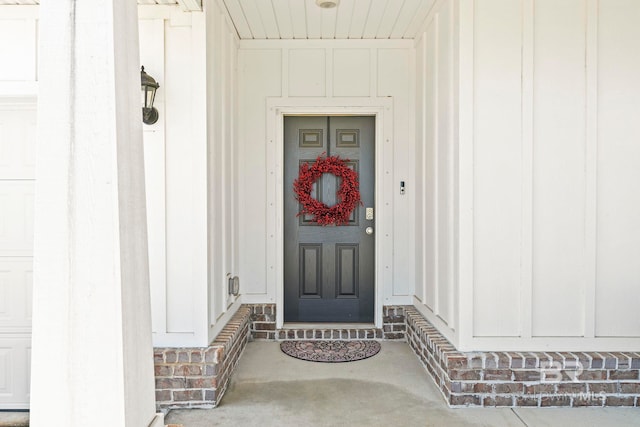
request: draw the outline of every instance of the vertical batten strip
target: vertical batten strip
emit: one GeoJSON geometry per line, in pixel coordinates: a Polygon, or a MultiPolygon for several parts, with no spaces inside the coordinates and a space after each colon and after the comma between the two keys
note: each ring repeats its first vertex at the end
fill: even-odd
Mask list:
{"type": "Polygon", "coordinates": [[[325,51],[325,96],[337,96],[334,92],[334,86],[333,82],[334,72],[334,48],[326,48],[325,51]]]}
{"type": "MultiPolygon", "coordinates": [[[[280,287],[279,266],[281,262],[282,248],[278,247],[279,243],[276,237],[282,233],[282,226],[283,205],[279,197],[279,188],[283,187],[280,168],[283,160],[283,154],[277,141],[274,137],[276,128],[283,126],[283,116],[278,115],[274,116],[270,114],[265,117],[265,127],[267,138],[265,149],[266,185],[266,233],[265,237],[266,263],[265,267],[266,287],[266,293],[271,296],[269,302],[272,302],[280,287]]],[[[280,49],[281,86],[280,95],[288,94],[289,80],[289,49],[280,49]]]]}
{"type": "Polygon", "coordinates": [[[417,191],[419,208],[415,209],[418,213],[416,220],[420,223],[420,234],[419,238],[416,242],[416,246],[419,250],[420,257],[416,266],[420,270],[419,283],[419,289],[416,289],[415,295],[422,303],[426,303],[426,289],[427,283],[426,268],[428,260],[426,254],[426,219],[427,215],[426,164],[426,87],[427,81],[426,74],[426,34],[423,32],[415,49],[420,53],[416,55],[417,60],[416,65],[416,109],[419,114],[416,118],[416,125],[419,126],[419,133],[416,134],[417,145],[416,152],[419,156],[416,160],[416,182],[420,181],[419,190],[417,191]]]}
{"type": "Polygon", "coordinates": [[[232,253],[232,260],[230,264],[232,273],[237,275],[239,254],[238,246],[239,240],[239,231],[238,186],[239,179],[238,172],[238,149],[236,128],[237,116],[237,39],[233,34],[232,30],[227,22],[227,31],[232,35],[229,39],[227,55],[228,57],[230,95],[228,108],[230,116],[229,121],[229,127],[230,139],[226,142],[230,144],[232,191],[231,195],[232,211],[231,217],[232,233],[231,243],[232,253]]]}
{"type": "Polygon", "coordinates": [[[377,97],[378,91],[378,48],[370,48],[370,66],[369,64],[370,71],[370,84],[369,97],[377,97]]]}
{"type": "MultiPolygon", "coordinates": [[[[224,313],[229,306],[229,296],[227,282],[230,272],[229,262],[232,255],[229,249],[229,242],[231,238],[231,218],[228,211],[230,204],[230,188],[231,184],[228,175],[231,164],[228,158],[229,147],[230,141],[228,137],[228,117],[229,113],[228,94],[230,77],[228,71],[226,54],[229,35],[227,31],[222,13],[217,10],[216,17],[217,25],[220,31],[218,45],[216,50],[220,61],[219,75],[220,75],[221,88],[218,101],[220,118],[219,141],[220,149],[219,166],[220,170],[221,202],[220,210],[222,221],[221,261],[221,270],[215,278],[214,287],[220,295],[220,314],[224,313]]],[[[215,319],[210,319],[212,324],[215,319]]]]}
{"type": "Polygon", "coordinates": [[[459,160],[458,177],[459,198],[458,213],[458,308],[456,326],[457,348],[471,348],[473,337],[474,238],[474,220],[473,216],[474,196],[474,46],[474,0],[460,0],[458,12],[459,21],[458,82],[459,87],[458,98],[458,156],[459,160]]]}
{"type": "MultiPolygon", "coordinates": [[[[214,80],[212,97],[208,101],[212,110],[210,122],[211,127],[209,131],[211,135],[209,143],[211,176],[211,219],[212,223],[211,248],[213,256],[211,262],[212,267],[209,278],[211,293],[213,299],[211,303],[210,324],[215,324],[216,319],[224,313],[225,299],[226,295],[223,291],[223,286],[215,287],[218,280],[224,276],[224,250],[222,243],[223,238],[217,238],[217,236],[223,236],[225,220],[224,215],[224,196],[223,173],[221,169],[222,143],[224,132],[223,105],[221,101],[223,97],[225,80],[222,71],[222,59],[219,55],[223,32],[221,26],[221,15],[213,9],[211,20],[213,40],[212,66],[213,74],[218,77],[214,80]]],[[[209,335],[209,340],[215,338],[209,335]]]]}
{"type": "Polygon", "coordinates": [[[290,48],[282,48],[281,53],[281,96],[284,97],[289,97],[289,66],[290,48]]]}
{"type": "Polygon", "coordinates": [[[447,113],[449,117],[447,133],[450,142],[448,168],[449,193],[448,197],[450,224],[448,232],[449,250],[449,263],[448,268],[449,286],[447,290],[448,295],[447,302],[447,310],[448,314],[447,323],[452,329],[456,329],[455,307],[458,306],[454,302],[457,286],[457,196],[457,186],[458,180],[456,175],[458,162],[457,158],[458,150],[457,131],[455,127],[455,117],[458,112],[458,107],[455,102],[456,92],[456,74],[455,70],[456,62],[455,54],[456,52],[457,38],[455,33],[457,8],[455,1],[451,7],[452,9],[448,17],[448,37],[450,41],[448,48],[450,50],[448,64],[450,72],[448,94],[450,101],[447,113]]]}
{"type": "MultiPolygon", "coordinates": [[[[167,334],[167,254],[166,247],[167,213],[166,194],[167,172],[165,126],[159,128],[143,126],[145,173],[145,182],[157,182],[162,184],[157,186],[146,185],[145,191],[147,203],[150,273],[151,286],[152,320],[154,337],[167,334]]],[[[141,53],[140,63],[145,64],[148,70],[153,70],[153,75],[159,82],[164,82],[165,44],[165,25],[163,19],[139,20],[141,53]]],[[[156,104],[160,114],[161,123],[166,115],[164,95],[161,93],[156,95],[156,104]]]]}
{"type": "Polygon", "coordinates": [[[429,84],[427,77],[427,34],[425,31],[422,35],[422,42],[419,47],[422,52],[422,56],[418,75],[421,80],[420,105],[420,119],[421,124],[420,131],[420,140],[419,142],[422,146],[422,155],[420,159],[420,169],[419,174],[422,184],[420,219],[422,223],[422,234],[420,244],[422,247],[422,262],[419,267],[422,272],[422,291],[420,295],[417,295],[422,303],[426,305],[427,297],[427,283],[428,283],[426,266],[428,265],[429,260],[427,256],[427,220],[428,216],[427,211],[427,119],[427,84],[429,84]]]}
{"type": "Polygon", "coordinates": [[[534,56],[534,30],[535,8],[534,0],[523,0],[522,23],[522,148],[522,206],[521,259],[521,280],[520,311],[521,315],[520,336],[524,338],[532,338],[532,302],[533,280],[533,148],[533,137],[534,129],[533,116],[534,56]]]}
{"type": "Polygon", "coordinates": [[[439,101],[440,97],[439,84],[440,64],[438,60],[439,56],[439,35],[440,13],[436,12],[433,19],[434,35],[434,59],[436,63],[434,67],[433,84],[434,107],[433,124],[433,157],[434,179],[433,188],[434,212],[434,260],[433,270],[434,284],[434,291],[433,312],[436,316],[440,316],[439,299],[439,290],[441,285],[439,263],[440,227],[439,209],[437,209],[437,205],[439,198],[439,181],[440,169],[438,160],[439,156],[439,147],[438,142],[440,137],[439,122],[439,101]]]}
{"type": "Polygon", "coordinates": [[[585,125],[586,129],[585,166],[586,182],[585,199],[585,297],[584,334],[586,338],[595,338],[596,318],[595,314],[596,296],[597,248],[597,169],[598,133],[598,5],[598,0],[586,0],[586,102],[585,125]]]}

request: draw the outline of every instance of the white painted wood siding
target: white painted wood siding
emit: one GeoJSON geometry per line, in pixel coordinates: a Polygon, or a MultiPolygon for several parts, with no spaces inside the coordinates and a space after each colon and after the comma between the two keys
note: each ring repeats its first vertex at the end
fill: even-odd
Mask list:
{"type": "MultiPolygon", "coordinates": [[[[160,120],[153,126],[144,125],[146,183],[153,332],[155,346],[202,346],[207,344],[231,313],[235,300],[227,295],[227,276],[237,274],[238,244],[237,199],[237,146],[235,142],[237,40],[232,27],[215,2],[211,2],[205,13],[185,13],[178,7],[139,7],[140,23],[141,64],[161,84],[156,99],[160,120]]],[[[0,97],[24,97],[37,95],[36,50],[37,7],[8,8],[0,17],[0,57],[4,66],[0,73],[0,97]]],[[[21,226],[13,223],[10,228],[13,241],[11,254],[0,251],[0,256],[30,256],[31,245],[19,243],[18,230],[29,230],[29,215],[12,213],[12,218],[21,218],[21,226]]],[[[0,156],[0,174],[23,180],[31,176],[16,159],[10,158],[4,150],[0,156]]],[[[25,338],[24,349],[28,347],[29,339],[25,338]]],[[[7,205],[18,206],[13,199],[7,205]]],[[[3,204],[2,214],[9,215],[3,204]]],[[[24,187],[26,181],[20,181],[18,185],[24,187]]]]}
{"type": "Polygon", "coordinates": [[[416,41],[416,80],[415,115],[416,136],[415,153],[411,160],[415,163],[417,188],[415,235],[415,269],[416,273],[415,292],[415,306],[444,333],[452,342],[456,341],[457,306],[456,251],[456,194],[457,145],[455,128],[457,121],[457,101],[455,97],[455,76],[457,35],[455,31],[455,2],[439,2],[429,16],[420,36],[416,41]]]}
{"type": "Polygon", "coordinates": [[[632,0],[608,0],[599,3],[597,25],[597,36],[588,47],[595,58],[590,65],[596,84],[591,86],[588,94],[593,104],[587,105],[595,124],[589,130],[593,133],[594,143],[590,147],[590,166],[588,179],[596,184],[589,187],[589,197],[595,201],[595,220],[587,231],[589,241],[595,240],[597,244],[595,268],[589,270],[590,279],[595,281],[595,296],[589,295],[595,302],[595,335],[603,337],[640,337],[640,317],[637,312],[640,305],[640,262],[640,229],[638,225],[640,217],[640,194],[637,190],[637,184],[640,180],[640,169],[637,164],[640,157],[640,82],[640,52],[638,48],[640,40],[640,4],[632,0]]]}
{"type": "MultiPolygon", "coordinates": [[[[640,254],[640,196],[637,191],[640,129],[637,118],[640,114],[640,54],[638,50],[640,3],[633,0],[569,0],[561,2],[550,0],[460,0],[459,81],[460,99],[472,99],[472,111],[466,115],[466,105],[459,105],[460,162],[471,152],[470,175],[461,169],[459,203],[474,209],[460,212],[462,220],[471,212],[472,223],[458,222],[459,230],[469,230],[471,240],[461,234],[459,253],[472,255],[460,260],[459,306],[472,308],[458,311],[463,334],[453,333],[461,348],[469,350],[636,350],[640,345],[639,293],[640,271],[637,260],[640,254]]],[[[429,105],[433,95],[426,91],[424,104],[429,105]]],[[[418,173],[428,176],[427,168],[418,173]]],[[[435,114],[448,111],[440,107],[435,114]]],[[[435,68],[443,67],[438,59],[435,68]]]]}
{"type": "Polygon", "coordinates": [[[228,295],[227,277],[238,274],[238,245],[237,146],[235,142],[237,39],[228,21],[215,3],[211,2],[203,13],[183,13],[177,8],[166,10],[145,9],[140,22],[141,62],[147,70],[161,84],[156,101],[161,116],[157,124],[144,127],[152,307],[154,346],[205,346],[214,338],[230,315],[236,298],[228,295]]]}
{"type": "MultiPolygon", "coordinates": [[[[267,179],[271,171],[265,150],[267,97],[315,97],[323,100],[393,96],[395,113],[391,180],[394,260],[384,289],[385,303],[406,303],[414,293],[417,304],[452,341],[467,349],[637,349],[640,333],[638,267],[640,200],[636,192],[640,102],[639,3],[635,0],[482,0],[437,1],[433,9],[414,16],[409,24],[417,34],[415,47],[388,41],[242,41],[240,52],[230,24],[215,8],[202,15],[182,13],[178,7],[141,7],[141,60],[161,85],[157,101],[161,119],[156,126],[144,126],[154,331],[156,345],[204,345],[235,301],[226,296],[226,275],[240,273],[243,297],[246,302],[273,302],[276,295],[267,246],[276,225],[268,214],[267,179]],[[407,195],[398,195],[399,180],[407,181],[407,195]]],[[[0,22],[1,96],[36,95],[36,7],[22,6],[4,14],[0,22]]],[[[363,37],[368,19],[354,13],[348,26],[338,13],[334,37],[363,37]]],[[[315,38],[330,30],[320,21],[284,24],[284,33],[306,39],[309,23],[315,38]]],[[[275,18],[280,28],[284,7],[298,8],[304,2],[273,0],[275,18]]]]}
{"type": "Polygon", "coordinates": [[[182,13],[177,8],[173,14],[161,13],[141,17],[140,26],[141,61],[146,71],[160,83],[156,103],[159,113],[159,121],[152,126],[144,125],[145,163],[148,223],[153,338],[155,346],[192,346],[205,345],[208,341],[208,311],[207,204],[206,184],[207,180],[206,137],[202,130],[207,128],[202,112],[206,111],[205,96],[200,92],[206,81],[199,80],[195,68],[205,52],[189,48],[205,38],[203,20],[194,20],[191,14],[182,13]]]}
{"type": "MultiPolygon", "coordinates": [[[[208,232],[209,340],[213,339],[225,324],[229,317],[235,312],[232,307],[238,307],[239,299],[228,294],[228,278],[239,274],[238,260],[239,256],[238,236],[239,232],[238,209],[239,205],[238,190],[238,150],[236,125],[237,121],[237,63],[238,39],[224,12],[217,7],[210,7],[206,12],[206,58],[206,64],[200,64],[200,81],[206,81],[207,88],[206,97],[207,144],[208,148],[207,163],[208,175],[206,192],[208,199],[208,232]]],[[[244,292],[242,279],[240,292],[244,292]]]]}
{"type": "MultiPolygon", "coordinates": [[[[390,96],[393,100],[393,137],[388,141],[376,141],[376,144],[393,144],[392,157],[380,159],[380,166],[389,171],[388,179],[389,208],[392,212],[388,236],[376,235],[380,239],[389,238],[393,243],[385,249],[393,252],[393,261],[386,271],[383,287],[384,304],[409,303],[413,292],[414,270],[414,216],[415,186],[413,156],[413,114],[414,58],[412,44],[407,42],[342,41],[241,41],[239,55],[239,97],[240,191],[241,208],[239,212],[240,230],[241,276],[244,281],[243,302],[274,302],[276,298],[276,278],[269,248],[279,233],[273,212],[274,206],[267,198],[274,191],[270,186],[273,174],[281,167],[280,160],[271,157],[267,139],[266,112],[267,99],[274,97],[317,99],[317,106],[330,106],[333,100],[352,100],[355,106],[359,100],[390,96]],[[400,181],[406,181],[407,191],[404,196],[399,195],[400,181]]],[[[378,221],[384,220],[379,212],[378,221]]]]}
{"type": "Polygon", "coordinates": [[[519,336],[518,302],[520,289],[512,284],[520,282],[521,215],[522,194],[521,171],[522,145],[520,141],[522,133],[521,107],[521,42],[519,38],[504,37],[505,32],[522,32],[522,5],[520,1],[506,3],[500,0],[489,0],[487,4],[477,8],[474,26],[475,42],[474,84],[475,88],[474,115],[474,249],[475,264],[474,285],[474,319],[473,326],[475,335],[496,334],[503,336],[519,336]]]}

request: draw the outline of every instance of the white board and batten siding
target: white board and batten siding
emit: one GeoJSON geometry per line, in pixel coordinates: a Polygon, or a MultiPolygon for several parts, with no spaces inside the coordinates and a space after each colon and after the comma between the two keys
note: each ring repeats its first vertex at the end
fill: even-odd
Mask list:
{"type": "Polygon", "coordinates": [[[406,304],[412,301],[414,274],[414,235],[413,231],[415,190],[413,171],[414,131],[412,125],[413,119],[414,53],[412,41],[338,40],[242,40],[239,46],[239,96],[238,123],[240,151],[240,197],[242,201],[239,220],[242,225],[240,233],[241,273],[243,284],[243,302],[268,303],[277,301],[278,287],[283,285],[278,277],[277,239],[283,239],[278,224],[277,200],[288,197],[287,189],[280,188],[276,175],[282,171],[276,148],[280,143],[269,133],[277,116],[266,108],[272,101],[287,106],[289,113],[295,114],[296,106],[317,107],[357,116],[358,106],[369,105],[382,97],[392,102],[392,117],[385,132],[389,139],[375,143],[389,146],[387,154],[378,160],[378,167],[384,168],[384,178],[379,182],[388,214],[377,213],[377,221],[388,221],[384,234],[376,233],[377,239],[385,239],[384,251],[389,257],[379,278],[379,305],[406,304]],[[406,181],[406,195],[400,195],[400,181],[406,181]]]}
{"type": "Polygon", "coordinates": [[[142,16],[139,23],[141,64],[145,66],[145,70],[160,83],[155,104],[159,111],[159,121],[153,125],[144,125],[145,163],[152,315],[152,332],[155,346],[196,345],[205,341],[207,312],[206,301],[207,297],[206,286],[207,269],[205,229],[206,195],[195,183],[199,180],[206,182],[205,136],[198,133],[205,123],[201,116],[193,113],[199,105],[195,86],[203,84],[191,69],[197,59],[190,46],[199,37],[204,37],[204,27],[200,28],[190,15],[177,12],[171,14],[161,13],[157,16],[142,16]]]}
{"type": "Polygon", "coordinates": [[[140,7],[140,46],[141,62],[145,68],[160,84],[156,101],[160,114],[158,123],[143,128],[144,133],[152,309],[153,345],[160,347],[173,346],[184,347],[208,345],[238,305],[235,297],[228,295],[227,276],[237,274],[238,245],[237,198],[237,146],[234,142],[235,134],[237,35],[215,2],[208,2],[204,13],[184,13],[177,7],[164,8],[140,7]]]}
{"type": "Polygon", "coordinates": [[[640,291],[640,239],[639,146],[640,86],[640,52],[636,47],[640,36],[640,3],[633,0],[570,0],[559,2],[552,0],[465,0],[442,3],[417,44],[417,70],[426,74],[422,82],[418,78],[418,173],[427,197],[416,203],[424,209],[417,223],[425,243],[418,246],[417,256],[425,260],[422,270],[418,262],[417,298],[424,304],[420,308],[443,326],[447,335],[463,350],[637,350],[640,346],[640,291]],[[448,229],[442,226],[443,201],[438,193],[441,188],[442,148],[433,135],[443,135],[443,117],[453,113],[449,104],[440,104],[450,88],[442,73],[458,77],[455,83],[458,105],[452,100],[458,126],[457,188],[453,187],[457,198],[458,238],[453,242],[459,255],[458,281],[442,279],[442,247],[435,252],[428,238],[435,233],[437,246],[448,229]],[[448,44],[433,32],[441,34],[445,9],[454,8],[460,30],[453,37],[460,54],[453,63],[441,54],[448,44]],[[446,329],[450,322],[436,303],[443,292],[456,299],[454,318],[460,323],[446,329]]]}
{"type": "MultiPolygon", "coordinates": [[[[393,254],[381,284],[383,304],[415,304],[462,350],[548,349],[637,349],[640,342],[639,292],[640,197],[636,191],[640,103],[640,54],[635,43],[640,37],[640,3],[635,0],[482,0],[436,1],[415,40],[238,40],[234,28],[216,2],[205,2],[205,13],[188,14],[175,7],[140,7],[141,61],[162,86],[158,93],[159,123],[144,128],[153,327],[155,346],[205,346],[240,302],[226,295],[226,275],[240,275],[242,302],[273,303],[278,295],[272,240],[279,236],[271,197],[278,191],[270,172],[278,173],[278,161],[267,140],[267,102],[272,98],[314,100],[325,106],[389,97],[393,106],[389,155],[379,160],[390,176],[383,183],[390,210],[387,248],[393,254]],[[407,194],[399,195],[399,181],[406,181],[407,194]]],[[[2,174],[3,198],[23,197],[13,210],[2,209],[2,221],[13,218],[12,227],[1,225],[0,272],[13,286],[0,301],[0,340],[29,336],[28,307],[19,308],[29,283],[28,227],[21,238],[15,232],[29,216],[14,212],[29,196],[28,174],[22,174],[20,162],[15,162],[2,174]]],[[[36,45],[37,9],[26,6],[0,22],[0,57],[7,58],[0,72],[0,96],[11,98],[36,95],[36,45]]],[[[0,395],[15,384],[7,371],[8,348],[28,352],[28,346],[0,344],[0,395]]],[[[332,30],[312,21],[302,28],[293,21],[285,33],[318,35],[332,30]]],[[[350,25],[367,25],[355,14],[350,25]]]]}
{"type": "Polygon", "coordinates": [[[456,188],[456,135],[455,131],[457,104],[454,88],[456,42],[455,23],[455,2],[437,2],[429,16],[421,34],[416,38],[416,77],[415,105],[416,143],[414,160],[416,172],[417,215],[415,223],[415,245],[416,261],[415,306],[452,341],[456,342],[457,305],[456,256],[455,228],[456,218],[455,206],[456,188]]]}
{"type": "MultiPolygon", "coordinates": [[[[236,299],[227,294],[227,275],[237,274],[238,238],[236,175],[237,156],[235,138],[237,38],[233,28],[215,2],[210,2],[205,13],[185,13],[178,6],[166,7],[140,6],[139,11],[141,65],[161,84],[155,102],[160,114],[157,124],[143,126],[144,134],[153,335],[155,346],[206,346],[232,313],[236,299]]],[[[2,16],[0,28],[0,53],[4,64],[0,73],[0,97],[13,100],[29,96],[34,102],[37,93],[36,58],[37,7],[9,8],[2,16]]],[[[29,270],[23,261],[30,258],[30,243],[20,243],[20,253],[16,253],[18,241],[17,231],[29,226],[29,216],[6,209],[2,209],[3,230],[11,230],[11,239],[2,241],[3,296],[0,304],[8,310],[19,310],[25,291],[19,290],[17,266],[29,270]],[[12,286],[6,286],[10,269],[12,286]],[[10,259],[14,267],[6,267],[10,259]]],[[[10,196],[16,198],[18,187],[28,193],[28,178],[12,176],[21,166],[15,159],[7,159],[3,150],[0,162],[11,166],[3,169],[2,179],[17,180],[10,196]]],[[[3,111],[16,108],[7,103],[3,111]]],[[[0,376],[0,383],[5,380],[10,377],[0,376]]],[[[1,340],[6,332],[0,328],[1,340]]],[[[9,373],[4,365],[0,370],[9,373]]]]}

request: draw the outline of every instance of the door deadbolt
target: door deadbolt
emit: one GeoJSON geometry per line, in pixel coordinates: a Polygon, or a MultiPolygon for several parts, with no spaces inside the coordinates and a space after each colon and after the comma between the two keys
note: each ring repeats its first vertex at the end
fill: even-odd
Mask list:
{"type": "Polygon", "coordinates": [[[369,226],[370,227],[366,227],[365,232],[367,235],[371,235],[375,232],[374,231],[373,227],[369,226]]]}
{"type": "Polygon", "coordinates": [[[374,218],[374,208],[372,207],[367,207],[365,211],[365,219],[368,220],[373,220],[374,218]]]}

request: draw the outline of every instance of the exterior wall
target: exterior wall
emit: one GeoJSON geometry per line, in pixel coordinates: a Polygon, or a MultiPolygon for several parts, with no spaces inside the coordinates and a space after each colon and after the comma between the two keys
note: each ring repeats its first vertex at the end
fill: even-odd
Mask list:
{"type": "MultiPolygon", "coordinates": [[[[226,293],[226,276],[239,274],[245,303],[274,303],[278,284],[270,269],[267,241],[278,232],[266,196],[270,166],[266,145],[266,104],[270,97],[312,98],[326,105],[335,100],[393,97],[393,154],[390,158],[392,226],[393,261],[382,284],[385,304],[407,304],[414,295],[417,308],[454,344],[463,349],[535,349],[548,346],[579,349],[636,349],[640,344],[640,318],[633,313],[639,301],[634,288],[640,274],[635,261],[640,234],[634,227],[640,204],[632,186],[640,174],[633,163],[640,129],[636,123],[640,88],[635,79],[640,63],[633,41],[640,36],[635,25],[640,7],[635,0],[572,0],[559,4],[550,0],[438,1],[414,46],[408,41],[287,41],[239,42],[215,1],[205,2],[205,13],[183,13],[178,7],[140,6],[141,61],[161,85],[157,101],[161,121],[145,130],[154,339],[157,346],[206,346],[239,304],[226,293]],[[407,182],[407,194],[401,197],[397,191],[400,180],[407,182]]],[[[25,98],[37,95],[37,6],[2,7],[0,96],[25,98]]]]}
{"type": "MultiPolygon", "coordinates": [[[[177,6],[139,6],[140,59],[147,72],[160,83],[155,104],[160,114],[157,124],[143,127],[144,135],[153,334],[155,346],[207,346],[239,305],[227,294],[227,274],[237,275],[238,244],[237,193],[234,187],[237,180],[235,132],[237,40],[232,26],[224,19],[216,1],[205,2],[205,13],[185,13],[177,6]]],[[[0,11],[0,36],[0,55],[3,65],[0,75],[0,97],[13,102],[37,99],[37,6],[1,6],[0,11]]]]}
{"type": "Polygon", "coordinates": [[[176,346],[201,347],[208,345],[220,331],[238,306],[227,291],[227,276],[235,274],[237,261],[236,183],[235,120],[235,77],[237,40],[232,27],[224,18],[215,1],[205,2],[204,13],[184,13],[177,7],[140,7],[141,49],[141,62],[147,70],[161,85],[156,98],[161,119],[154,125],[144,127],[147,182],[154,345],[162,347],[176,346]]]}
{"type": "Polygon", "coordinates": [[[155,348],[154,355],[156,386],[156,404],[158,409],[165,410],[173,408],[206,407],[213,407],[219,404],[229,384],[232,375],[251,335],[250,330],[250,308],[242,307],[237,310],[213,342],[206,347],[186,349],[182,348],[155,348]]]}
{"type": "Polygon", "coordinates": [[[456,132],[458,104],[455,90],[457,57],[456,2],[442,1],[436,4],[427,19],[425,26],[416,39],[416,117],[415,121],[416,129],[415,163],[416,171],[416,195],[415,248],[416,258],[415,305],[453,344],[457,342],[457,319],[459,314],[457,284],[457,247],[456,236],[457,215],[456,211],[457,187],[457,136],[456,132]]]}
{"type": "Polygon", "coordinates": [[[150,259],[152,311],[154,346],[204,346],[209,343],[208,328],[208,300],[207,215],[207,174],[206,95],[202,89],[206,84],[205,74],[199,69],[204,67],[205,24],[203,14],[182,13],[178,7],[162,8],[140,7],[140,39],[141,65],[161,84],[155,100],[161,117],[155,125],[144,126],[145,158],[150,259]]]}
{"type": "Polygon", "coordinates": [[[376,141],[377,145],[389,143],[391,147],[377,165],[385,170],[383,189],[380,190],[388,216],[378,212],[377,221],[389,221],[383,234],[377,233],[377,239],[389,239],[383,249],[392,255],[377,283],[382,289],[379,305],[408,303],[413,292],[414,270],[414,236],[412,228],[415,196],[413,154],[413,51],[411,41],[366,41],[362,40],[330,41],[293,40],[289,41],[241,41],[239,56],[239,95],[240,193],[241,206],[239,212],[242,292],[244,303],[273,303],[282,284],[277,275],[277,245],[273,240],[282,238],[278,227],[277,196],[272,200],[269,195],[287,195],[273,175],[282,169],[275,147],[281,143],[268,138],[268,104],[275,98],[288,100],[287,106],[301,105],[323,107],[340,106],[336,109],[349,115],[349,106],[371,105],[372,99],[392,99],[393,116],[385,133],[390,136],[384,141],[376,141]],[[406,181],[407,191],[402,197],[399,193],[400,181],[406,181]]]}
{"type": "Polygon", "coordinates": [[[238,194],[238,149],[236,125],[237,121],[237,65],[238,39],[234,27],[227,19],[224,11],[219,8],[217,0],[205,2],[206,28],[206,75],[202,66],[202,79],[207,81],[207,105],[208,183],[207,187],[208,207],[208,230],[209,336],[209,342],[214,339],[239,307],[239,299],[228,294],[228,279],[238,274],[239,247],[238,194]]]}
{"type": "Polygon", "coordinates": [[[640,393],[640,352],[567,352],[561,351],[517,352],[513,351],[459,352],[427,321],[412,307],[405,307],[404,312],[406,319],[406,333],[408,344],[421,361],[451,407],[485,406],[490,407],[569,407],[639,406],[640,393]]]}
{"type": "Polygon", "coordinates": [[[640,3],[631,0],[593,1],[524,0],[520,1],[487,0],[480,2],[460,0],[459,159],[461,166],[459,189],[460,217],[460,321],[464,331],[459,333],[458,345],[461,350],[637,350],[640,346],[640,318],[637,314],[638,298],[640,232],[636,223],[640,213],[640,197],[635,189],[640,173],[633,160],[638,157],[640,89],[636,76],[640,70],[640,58],[635,41],[640,35],[636,22],[640,16],[640,3]]]}

